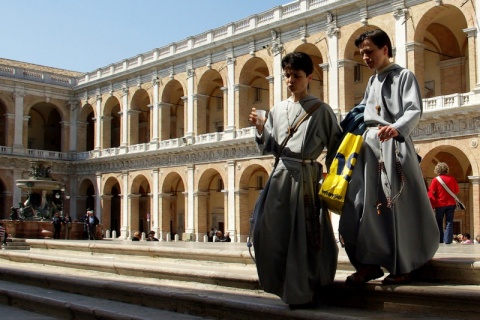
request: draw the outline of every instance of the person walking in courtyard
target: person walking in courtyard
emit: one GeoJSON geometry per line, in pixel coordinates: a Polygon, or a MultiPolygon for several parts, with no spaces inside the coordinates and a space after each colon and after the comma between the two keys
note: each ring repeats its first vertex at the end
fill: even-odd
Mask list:
{"type": "Polygon", "coordinates": [[[449,166],[444,162],[439,162],[435,167],[434,171],[437,176],[436,178],[432,179],[429,189],[430,196],[433,197],[433,203],[435,203],[435,215],[440,235],[439,236],[439,243],[451,244],[453,241],[453,226],[454,214],[456,207],[456,200],[453,198],[442,184],[443,182],[449,190],[455,194],[459,194],[459,185],[453,176],[449,175],[449,166]],[[445,220],[445,231],[444,228],[444,218],[445,220]],[[443,181],[441,183],[439,179],[443,181]]]}
{"type": "Polygon", "coordinates": [[[96,240],[96,227],[99,223],[99,221],[97,217],[95,216],[93,211],[91,210],[87,212],[88,216],[86,222],[87,223],[88,237],[89,240],[96,240]]]}
{"type": "Polygon", "coordinates": [[[411,282],[410,273],[430,260],[437,250],[439,234],[413,143],[410,135],[418,123],[422,114],[422,101],[419,86],[413,73],[391,62],[392,54],[391,40],[383,30],[375,29],[361,34],[355,41],[361,56],[369,69],[375,70],[375,74],[370,78],[361,104],[365,105],[364,120],[367,128],[363,135],[364,141],[355,166],[347,192],[339,226],[339,231],[345,243],[345,249],[351,263],[356,268],[356,272],[346,278],[346,284],[354,286],[362,285],[371,280],[384,276],[381,266],[391,273],[383,279],[383,284],[399,284],[411,282]]]}
{"type": "Polygon", "coordinates": [[[253,243],[257,268],[260,284],[265,291],[277,295],[292,308],[310,307],[314,302],[314,296],[320,286],[329,284],[333,281],[336,269],[338,251],[328,211],[321,208],[318,195],[319,183],[323,172],[321,164],[316,161],[326,146],[328,150],[326,159],[327,165],[332,162],[341,131],[331,107],[308,92],[309,85],[312,80],[313,66],[312,59],[307,54],[300,52],[286,54],[281,63],[284,74],[284,79],[291,96],[271,109],[266,120],[259,118],[257,110],[253,107],[248,120],[256,124],[258,145],[264,154],[273,154],[276,159],[274,168],[255,205],[253,221],[253,243]]]}
{"type": "Polygon", "coordinates": [[[60,239],[61,229],[62,224],[63,220],[59,213],[60,212],[55,212],[53,217],[52,222],[54,229],[53,239],[60,239]]]}
{"type": "Polygon", "coordinates": [[[65,215],[63,221],[63,222],[65,226],[65,238],[66,240],[70,239],[71,235],[72,225],[72,219],[69,213],[65,213],[65,215]]]}

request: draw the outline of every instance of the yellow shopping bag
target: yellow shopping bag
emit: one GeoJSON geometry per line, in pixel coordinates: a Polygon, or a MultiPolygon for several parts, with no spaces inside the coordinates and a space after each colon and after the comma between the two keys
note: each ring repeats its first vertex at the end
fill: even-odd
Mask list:
{"type": "Polygon", "coordinates": [[[363,137],[360,135],[355,135],[351,133],[347,133],[342,141],[334,159],[331,164],[330,169],[320,188],[319,195],[330,211],[339,214],[341,214],[345,199],[346,191],[354,169],[363,141],[363,137]]]}

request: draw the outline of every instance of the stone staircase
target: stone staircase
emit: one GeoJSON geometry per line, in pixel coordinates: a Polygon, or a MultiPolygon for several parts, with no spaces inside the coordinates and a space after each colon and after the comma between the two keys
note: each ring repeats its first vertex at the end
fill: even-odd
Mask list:
{"type": "Polygon", "coordinates": [[[25,239],[7,239],[4,244],[1,245],[1,249],[4,250],[30,250],[30,245],[28,244],[27,243],[25,239]]]}
{"type": "Polygon", "coordinates": [[[183,319],[207,318],[216,319],[337,319],[429,319],[478,319],[480,308],[479,270],[480,246],[460,249],[473,251],[456,255],[451,252],[439,252],[434,260],[415,274],[416,281],[410,285],[398,286],[385,286],[379,281],[373,281],[362,288],[346,287],[343,282],[352,269],[342,249],[335,283],[324,290],[320,296],[321,305],[314,309],[304,310],[291,310],[278,298],[259,289],[255,266],[244,244],[230,243],[158,242],[139,242],[108,240],[97,241],[27,240],[31,251],[0,251],[0,303],[63,319],[183,319]]]}

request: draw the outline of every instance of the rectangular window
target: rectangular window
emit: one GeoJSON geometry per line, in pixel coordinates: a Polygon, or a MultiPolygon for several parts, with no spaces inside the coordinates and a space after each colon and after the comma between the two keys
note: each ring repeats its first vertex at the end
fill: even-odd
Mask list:
{"type": "Polygon", "coordinates": [[[257,103],[262,101],[262,89],[260,88],[254,87],[254,102],[256,102],[257,103]]]}
{"type": "Polygon", "coordinates": [[[257,188],[258,190],[262,190],[264,188],[263,177],[264,176],[257,176],[257,188]]]}
{"type": "Polygon", "coordinates": [[[354,82],[361,82],[362,80],[362,76],[361,72],[362,72],[360,64],[356,64],[354,68],[354,82]]]}

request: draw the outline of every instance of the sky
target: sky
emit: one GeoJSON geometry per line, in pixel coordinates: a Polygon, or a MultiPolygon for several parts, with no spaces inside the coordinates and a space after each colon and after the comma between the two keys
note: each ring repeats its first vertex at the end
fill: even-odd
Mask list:
{"type": "Polygon", "coordinates": [[[225,25],[294,1],[294,0],[110,0],[0,0],[0,57],[29,63],[81,72],[89,72],[152,50],[225,25]]]}

